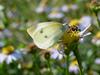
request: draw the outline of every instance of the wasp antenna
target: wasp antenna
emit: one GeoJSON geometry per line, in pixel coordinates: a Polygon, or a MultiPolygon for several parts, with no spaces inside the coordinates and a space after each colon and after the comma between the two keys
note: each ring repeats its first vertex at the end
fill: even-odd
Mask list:
{"type": "Polygon", "coordinates": [[[64,23],[63,26],[64,26],[64,30],[68,29],[69,27],[68,23],[64,23]]]}
{"type": "Polygon", "coordinates": [[[68,24],[68,23],[64,23],[63,26],[69,25],[68,24]]]}

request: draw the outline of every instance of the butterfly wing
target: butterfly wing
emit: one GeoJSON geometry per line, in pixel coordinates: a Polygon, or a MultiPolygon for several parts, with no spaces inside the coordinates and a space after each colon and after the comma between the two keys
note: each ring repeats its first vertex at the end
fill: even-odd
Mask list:
{"type": "Polygon", "coordinates": [[[31,31],[28,31],[33,39],[35,44],[40,48],[42,49],[46,49],[50,47],[58,41],[63,34],[64,31],[62,29],[63,25],[57,22],[46,22],[38,24],[38,27],[34,30],[33,28],[33,31],[31,27],[30,30],[31,31]]]}

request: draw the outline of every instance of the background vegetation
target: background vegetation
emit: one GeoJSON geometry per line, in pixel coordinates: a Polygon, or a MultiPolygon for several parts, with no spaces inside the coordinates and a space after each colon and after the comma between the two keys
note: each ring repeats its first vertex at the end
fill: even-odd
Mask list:
{"type": "MultiPolygon", "coordinates": [[[[65,62],[64,58],[60,59],[53,59],[49,57],[51,56],[50,54],[47,50],[47,52],[38,48],[34,45],[33,41],[29,35],[26,30],[27,30],[28,26],[35,25],[40,22],[55,21],[62,23],[68,23],[71,21],[76,20],[80,20],[83,16],[87,17],[92,20],[85,19],[88,20],[83,23],[84,25],[88,23],[92,25],[91,26],[89,29],[89,30],[91,33],[92,34],[83,38],[85,39],[81,39],[79,44],[78,45],[79,53],[82,60],[82,64],[84,71],[84,75],[100,75],[100,11],[100,1],[98,0],[0,0],[0,75],[68,75],[65,71],[66,71],[66,67],[68,67],[66,64],[66,60],[65,62]],[[15,51],[18,51],[19,53],[13,55],[14,50],[15,51]],[[98,37],[97,35],[98,32],[98,37]]],[[[75,55],[71,51],[69,58],[69,64],[72,69],[70,69],[68,68],[70,73],[69,75],[80,75],[79,67],[77,65],[77,60],[75,59],[75,55]]]]}

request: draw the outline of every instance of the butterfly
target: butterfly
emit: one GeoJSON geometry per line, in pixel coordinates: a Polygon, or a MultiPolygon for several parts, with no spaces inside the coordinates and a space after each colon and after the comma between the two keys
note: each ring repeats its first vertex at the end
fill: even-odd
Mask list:
{"type": "Polygon", "coordinates": [[[34,43],[38,48],[43,49],[47,49],[51,47],[56,43],[57,43],[57,42],[62,36],[66,30],[67,29],[67,25],[64,25],[60,23],[56,22],[43,22],[41,23],[40,23],[36,25],[34,25],[28,28],[27,31],[32,38],[34,42],[34,43]]]}

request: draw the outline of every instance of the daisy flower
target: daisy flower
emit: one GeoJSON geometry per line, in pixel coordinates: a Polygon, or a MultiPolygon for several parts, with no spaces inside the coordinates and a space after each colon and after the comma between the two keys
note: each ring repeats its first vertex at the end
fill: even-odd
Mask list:
{"type": "Polygon", "coordinates": [[[78,8],[78,5],[76,4],[72,4],[71,6],[70,4],[70,9],[75,10],[79,9],[78,8]]]}
{"type": "Polygon", "coordinates": [[[85,33],[82,34],[85,34],[81,36],[84,38],[80,38],[80,40],[78,40],[82,43],[84,40],[85,35],[86,36],[92,34],[90,32],[86,32],[88,28],[89,28],[92,23],[92,18],[89,16],[82,16],[80,20],[79,19],[79,24],[78,28],[85,33]]]}
{"type": "Polygon", "coordinates": [[[50,54],[50,58],[52,59],[56,59],[61,60],[64,56],[65,55],[64,52],[63,46],[60,42],[60,44],[58,43],[56,44],[52,47],[47,49],[47,50],[50,54]]]}
{"type": "Polygon", "coordinates": [[[52,11],[48,16],[48,18],[53,19],[60,19],[64,17],[64,14],[58,10],[60,9],[58,8],[53,8],[52,11]]]}
{"type": "Polygon", "coordinates": [[[51,56],[49,56],[53,59],[57,59],[60,60],[65,56],[63,54],[65,53],[61,53],[56,49],[52,48],[50,51],[51,56]]]}
{"type": "Polygon", "coordinates": [[[38,13],[42,13],[46,11],[47,7],[43,6],[38,6],[40,7],[37,7],[35,11],[38,13]]]}
{"type": "Polygon", "coordinates": [[[13,35],[11,31],[7,29],[4,29],[3,32],[4,36],[9,38],[13,36],[13,35]]]}
{"type": "Polygon", "coordinates": [[[63,5],[61,8],[61,11],[64,12],[69,12],[69,7],[67,5],[63,5]]]}
{"type": "Polygon", "coordinates": [[[9,38],[11,38],[13,35],[11,31],[7,29],[2,29],[4,30],[0,31],[0,38],[3,39],[6,37],[9,38]]]}
{"type": "Polygon", "coordinates": [[[8,46],[3,48],[1,53],[0,54],[0,63],[3,63],[4,61],[8,64],[9,64],[14,61],[16,61],[22,58],[22,54],[18,51],[16,51],[18,50],[14,51],[14,47],[12,46],[8,46]]]}
{"type": "Polygon", "coordinates": [[[79,73],[79,69],[77,60],[74,60],[70,63],[69,68],[69,72],[77,74],[79,73]]]}
{"type": "Polygon", "coordinates": [[[95,61],[96,64],[100,64],[100,58],[96,58],[95,61]]]}
{"type": "Polygon", "coordinates": [[[91,25],[90,24],[86,26],[83,26],[85,25],[80,23],[81,20],[80,20],[75,19],[71,21],[68,26],[69,26],[69,27],[68,31],[67,29],[62,38],[63,39],[63,43],[65,43],[65,44],[70,46],[73,42],[75,42],[79,41],[79,39],[84,37],[85,36],[89,35],[90,33],[87,34],[86,32],[91,25]]]}
{"type": "Polygon", "coordinates": [[[92,22],[92,18],[89,16],[82,16],[79,22],[80,23],[79,28],[82,30],[84,30],[89,24],[90,26],[92,22]]]}
{"type": "Polygon", "coordinates": [[[36,9],[35,11],[38,13],[42,13],[46,11],[47,9],[46,5],[48,1],[49,0],[41,0],[40,4],[39,5],[36,9]]]}

